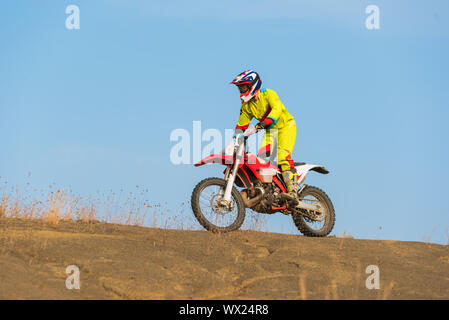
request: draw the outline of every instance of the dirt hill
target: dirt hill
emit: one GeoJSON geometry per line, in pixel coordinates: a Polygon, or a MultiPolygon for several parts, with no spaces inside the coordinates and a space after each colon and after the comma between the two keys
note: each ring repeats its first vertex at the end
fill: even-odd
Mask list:
{"type": "Polygon", "coordinates": [[[57,225],[47,225],[38,220],[4,219],[0,220],[0,299],[254,299],[449,299],[449,246],[416,242],[361,240],[346,238],[310,238],[299,236],[251,231],[241,231],[224,234],[212,234],[205,231],[188,231],[157,229],[101,223],[61,222],[57,225]],[[66,289],[66,268],[69,264],[79,266],[81,289],[66,289]],[[366,268],[370,265],[378,266],[380,273],[380,289],[366,289],[366,268]]]}

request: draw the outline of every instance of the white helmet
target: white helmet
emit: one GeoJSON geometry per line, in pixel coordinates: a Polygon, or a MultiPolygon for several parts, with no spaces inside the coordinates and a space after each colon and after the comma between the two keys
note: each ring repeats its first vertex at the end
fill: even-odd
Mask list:
{"type": "Polygon", "coordinates": [[[248,89],[244,91],[240,90],[240,97],[243,102],[247,102],[252,99],[261,88],[262,83],[259,76],[255,71],[251,70],[246,70],[235,77],[231,84],[235,84],[240,88],[241,85],[248,85],[248,89]]]}

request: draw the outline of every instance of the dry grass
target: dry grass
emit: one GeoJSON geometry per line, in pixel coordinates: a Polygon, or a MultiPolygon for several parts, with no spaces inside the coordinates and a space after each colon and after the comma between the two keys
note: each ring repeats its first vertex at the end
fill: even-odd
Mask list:
{"type": "Polygon", "coordinates": [[[345,231],[344,232],[341,236],[339,235],[335,235],[336,238],[340,238],[339,241],[339,250],[341,250],[343,246],[345,238],[346,239],[354,239],[354,237],[350,235],[350,234],[345,231]]]}
{"type": "Polygon", "coordinates": [[[307,300],[307,296],[306,279],[306,274],[301,274],[299,277],[299,282],[300,296],[301,300],[307,300]]]}
{"type": "Polygon", "coordinates": [[[385,287],[381,292],[380,290],[379,295],[382,294],[382,300],[386,300],[390,298],[389,297],[393,288],[395,284],[395,282],[394,281],[390,281],[390,282],[387,287],[385,287]]]}
{"type": "Polygon", "coordinates": [[[242,226],[243,231],[244,230],[263,231],[268,231],[268,228],[266,216],[249,210],[247,210],[245,220],[242,226]]]}
{"type": "MultiPolygon", "coordinates": [[[[174,210],[170,209],[168,203],[153,203],[149,201],[149,190],[137,186],[134,192],[127,193],[122,188],[118,193],[111,189],[107,192],[97,192],[86,197],[75,194],[70,188],[57,188],[55,182],[49,185],[48,190],[40,189],[33,189],[28,181],[22,192],[17,185],[11,186],[0,178],[0,217],[28,219],[39,219],[47,224],[56,225],[63,220],[90,222],[96,221],[128,225],[146,226],[154,228],[184,230],[201,230],[202,228],[191,213],[190,204],[183,202],[174,210]]],[[[265,216],[248,211],[242,230],[268,231],[265,216]]]]}
{"type": "Polygon", "coordinates": [[[0,200],[0,218],[5,217],[6,217],[6,213],[7,207],[8,199],[2,197],[0,200]]]}
{"type": "MultiPolygon", "coordinates": [[[[49,185],[48,190],[32,189],[28,181],[22,192],[17,185],[11,186],[0,178],[0,217],[28,219],[39,219],[45,223],[55,225],[64,220],[69,220],[89,222],[97,221],[130,225],[145,225],[147,216],[152,215],[150,227],[169,228],[194,228],[193,219],[183,219],[179,216],[171,214],[169,209],[164,208],[159,204],[151,204],[148,199],[149,189],[140,190],[136,185],[136,191],[126,194],[122,189],[118,194],[111,190],[107,193],[98,191],[95,195],[84,197],[77,195],[70,189],[56,188],[55,183],[49,185]]],[[[181,210],[181,216],[185,210],[181,210]]]]}
{"type": "MultiPolygon", "coordinates": [[[[438,227],[439,226],[435,225],[431,232],[427,234],[428,233],[423,232],[422,234],[423,242],[426,243],[427,247],[431,247],[432,242],[432,238],[435,232],[436,230],[437,232],[438,227]]],[[[447,236],[448,235],[447,230],[445,236],[447,236]]]]}
{"type": "Polygon", "coordinates": [[[46,210],[42,216],[42,218],[46,223],[55,225],[58,224],[63,215],[63,209],[67,202],[68,194],[62,191],[63,190],[59,190],[55,193],[51,193],[48,210],[46,210]]]}
{"type": "MultiPolygon", "coordinates": [[[[371,291],[364,287],[366,274],[362,272],[361,264],[358,261],[356,269],[349,279],[333,278],[329,280],[328,284],[323,287],[322,294],[311,299],[336,300],[356,300],[363,299],[362,290],[371,291]],[[347,283],[351,283],[352,290],[348,291],[347,287],[347,283]],[[346,291],[344,295],[339,294],[339,291],[346,291]],[[346,285],[342,284],[347,281],[346,285]]],[[[396,283],[393,281],[389,281],[386,285],[382,284],[380,289],[373,290],[374,295],[367,299],[387,300],[390,299],[393,288],[396,283]]],[[[303,272],[298,276],[299,292],[299,299],[304,300],[309,300],[307,284],[307,274],[303,272]]]]}

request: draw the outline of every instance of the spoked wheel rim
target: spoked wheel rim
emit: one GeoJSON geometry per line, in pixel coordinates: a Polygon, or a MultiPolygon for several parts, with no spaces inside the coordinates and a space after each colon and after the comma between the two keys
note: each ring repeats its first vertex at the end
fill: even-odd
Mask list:
{"type": "Polygon", "coordinates": [[[314,231],[320,231],[324,229],[326,224],[326,220],[328,215],[328,209],[324,201],[317,196],[312,194],[308,194],[304,196],[300,198],[300,200],[306,203],[311,204],[320,205],[324,212],[320,213],[316,213],[314,219],[310,218],[311,217],[304,216],[304,221],[308,227],[314,231]]]}
{"type": "Polygon", "coordinates": [[[231,197],[229,207],[225,207],[219,203],[219,199],[221,201],[224,194],[224,187],[219,185],[210,185],[202,189],[199,195],[199,199],[198,204],[202,214],[207,221],[212,224],[219,228],[225,228],[229,227],[234,224],[238,217],[238,208],[237,203],[235,199],[231,193],[231,197]]]}

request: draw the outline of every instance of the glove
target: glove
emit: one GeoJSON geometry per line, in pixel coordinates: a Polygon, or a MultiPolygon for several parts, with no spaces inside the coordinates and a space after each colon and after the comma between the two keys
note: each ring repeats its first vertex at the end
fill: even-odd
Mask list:
{"type": "Polygon", "coordinates": [[[257,131],[262,130],[266,128],[266,123],[264,122],[259,122],[255,127],[257,131]]]}

